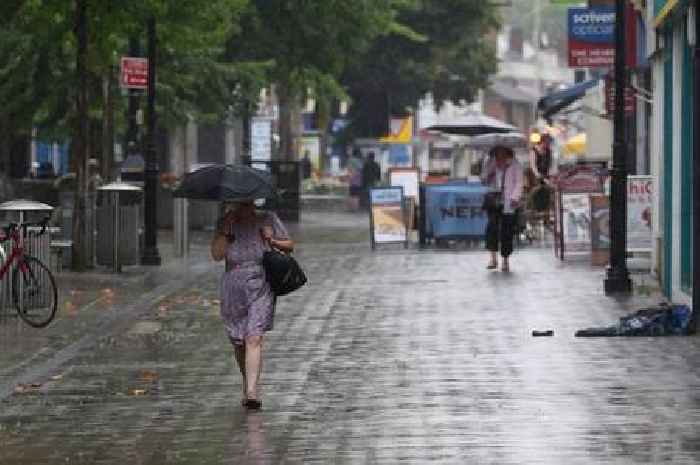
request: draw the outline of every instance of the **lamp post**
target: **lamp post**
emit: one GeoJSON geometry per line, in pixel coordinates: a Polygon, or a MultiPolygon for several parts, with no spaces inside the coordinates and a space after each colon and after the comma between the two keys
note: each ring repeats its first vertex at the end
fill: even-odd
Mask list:
{"type": "Polygon", "coordinates": [[[627,85],[627,79],[625,49],[625,12],[626,0],[616,0],[615,53],[614,75],[615,83],[614,143],[613,148],[613,165],[611,171],[611,203],[610,214],[611,234],[610,263],[604,285],[606,294],[630,293],[632,285],[626,263],[627,203],[627,181],[626,156],[627,146],[624,107],[625,92],[627,85]]]}
{"type": "Polygon", "coordinates": [[[144,248],[142,256],[142,265],[158,266],[162,263],[157,246],[157,217],[156,213],[158,178],[159,170],[155,142],[156,114],[155,104],[156,92],[156,52],[157,48],[156,37],[156,22],[155,17],[151,16],[147,23],[148,49],[148,114],[147,129],[148,133],[145,166],[145,181],[144,236],[144,248]]]}
{"type": "Polygon", "coordinates": [[[694,7],[694,26],[694,89],[693,112],[694,131],[693,150],[693,255],[693,281],[692,304],[693,310],[689,329],[691,333],[695,333],[697,329],[697,313],[700,309],[700,247],[698,241],[700,234],[700,116],[700,22],[698,18],[700,11],[700,0],[695,0],[694,7]]]}
{"type": "MultiPolygon", "coordinates": [[[[137,143],[138,137],[137,114],[139,106],[139,98],[138,91],[133,89],[129,89],[128,92],[129,97],[128,98],[127,119],[128,123],[126,142],[125,146],[128,146],[130,142],[137,143]]],[[[132,57],[140,56],[141,51],[138,37],[129,37],[129,55],[132,57]]]]}

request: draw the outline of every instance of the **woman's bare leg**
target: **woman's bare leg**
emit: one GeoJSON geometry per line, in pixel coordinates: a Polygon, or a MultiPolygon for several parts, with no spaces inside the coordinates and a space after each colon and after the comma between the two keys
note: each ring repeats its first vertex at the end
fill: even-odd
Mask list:
{"type": "Polygon", "coordinates": [[[258,394],[257,389],[262,367],[262,336],[252,336],[245,339],[245,375],[247,390],[246,394],[248,399],[258,399],[258,394]]]}
{"type": "Polygon", "coordinates": [[[245,345],[234,345],[234,355],[242,377],[242,386],[243,396],[245,399],[246,395],[247,386],[246,383],[246,350],[245,345]]]}

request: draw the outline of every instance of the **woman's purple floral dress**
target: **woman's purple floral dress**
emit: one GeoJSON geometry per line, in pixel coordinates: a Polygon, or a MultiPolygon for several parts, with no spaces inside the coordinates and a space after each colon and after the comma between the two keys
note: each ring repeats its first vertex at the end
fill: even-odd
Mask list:
{"type": "Polygon", "coordinates": [[[228,336],[233,344],[243,345],[246,337],[262,335],[273,328],[275,298],[266,280],[262,264],[263,253],[268,249],[261,236],[262,227],[269,226],[273,228],[273,238],[286,241],[289,237],[286,229],[275,213],[258,212],[253,220],[232,224],[230,232],[233,236],[233,242],[229,244],[226,253],[226,270],[221,281],[221,313],[228,336]]]}

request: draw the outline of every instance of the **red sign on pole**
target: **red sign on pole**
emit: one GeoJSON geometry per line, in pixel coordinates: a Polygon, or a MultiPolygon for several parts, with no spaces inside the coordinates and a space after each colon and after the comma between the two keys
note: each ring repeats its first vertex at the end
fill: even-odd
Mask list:
{"type": "MultiPolygon", "coordinates": [[[[614,79],[607,77],[605,81],[605,95],[606,99],[605,101],[607,114],[610,116],[614,115],[615,111],[615,96],[616,92],[614,79]]],[[[635,111],[635,93],[631,86],[628,85],[625,90],[624,109],[626,115],[632,115],[635,111]]]]}
{"type": "Polygon", "coordinates": [[[121,62],[121,76],[120,81],[122,87],[130,89],[137,89],[146,90],[148,86],[148,61],[146,58],[130,57],[122,57],[121,62]]]}

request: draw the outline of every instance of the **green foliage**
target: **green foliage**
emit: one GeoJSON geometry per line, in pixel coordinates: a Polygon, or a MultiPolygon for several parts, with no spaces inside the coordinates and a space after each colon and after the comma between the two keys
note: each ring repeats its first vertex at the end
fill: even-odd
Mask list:
{"type": "Polygon", "coordinates": [[[398,34],[393,31],[376,39],[365,53],[349,67],[343,78],[352,99],[351,116],[353,133],[360,136],[378,136],[386,134],[389,116],[405,114],[415,107],[419,99],[429,92],[433,94],[435,102],[439,105],[448,100],[456,103],[473,101],[479,90],[487,85],[489,76],[496,71],[495,48],[488,39],[498,26],[496,10],[490,3],[482,0],[422,0],[404,4],[397,14],[396,21],[415,34],[398,34]]]}
{"type": "Polygon", "coordinates": [[[375,37],[387,31],[405,34],[411,33],[395,21],[395,7],[404,4],[404,0],[252,0],[241,18],[241,33],[232,39],[229,49],[229,57],[233,60],[269,60],[271,64],[267,74],[270,82],[285,86],[292,94],[300,95],[310,89],[318,98],[328,94],[343,97],[344,93],[337,80],[351,59],[364,51],[375,37]]]}
{"type": "MultiPolygon", "coordinates": [[[[246,5],[246,0],[210,0],[206,2],[185,2],[178,0],[91,0],[88,9],[88,64],[91,110],[91,117],[98,121],[103,115],[102,82],[104,77],[115,74],[121,57],[127,54],[129,36],[140,37],[145,44],[145,24],[149,16],[156,15],[158,32],[158,108],[160,124],[170,126],[182,121],[189,115],[204,118],[220,118],[239,108],[242,97],[236,88],[261,87],[264,77],[265,63],[231,63],[225,61],[224,48],[227,39],[237,32],[238,15],[246,5]]],[[[74,2],[67,0],[4,0],[0,8],[0,120],[11,121],[16,130],[29,131],[32,126],[40,126],[42,133],[65,138],[71,135],[76,93],[75,72],[74,2]]],[[[122,114],[126,99],[117,98],[117,116],[122,114]]]]}

